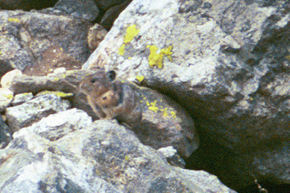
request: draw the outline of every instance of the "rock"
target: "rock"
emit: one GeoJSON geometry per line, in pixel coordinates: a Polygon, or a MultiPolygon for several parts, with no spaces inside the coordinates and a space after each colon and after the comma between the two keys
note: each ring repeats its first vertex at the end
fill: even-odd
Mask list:
{"type": "Polygon", "coordinates": [[[20,70],[16,69],[13,70],[8,72],[3,76],[2,75],[1,82],[1,86],[4,88],[11,89],[11,85],[14,77],[18,75],[22,75],[22,72],[20,70]]]}
{"type": "Polygon", "coordinates": [[[98,47],[100,43],[104,38],[107,33],[106,29],[102,26],[98,24],[96,24],[92,27],[91,27],[88,33],[88,45],[90,49],[91,53],[92,52],[98,47]]]}
{"type": "Polygon", "coordinates": [[[5,148],[9,143],[12,139],[12,137],[10,133],[9,128],[6,124],[2,118],[2,116],[0,116],[0,149],[5,148]]]}
{"type": "MultiPolygon", "coordinates": [[[[118,124],[114,121],[103,120],[95,122],[89,126],[85,126],[89,121],[89,117],[78,111],[75,115],[75,119],[83,123],[76,125],[75,131],[68,133],[61,138],[51,141],[49,141],[46,134],[42,135],[31,127],[23,129],[14,134],[14,140],[4,149],[0,151],[0,160],[2,160],[0,167],[0,189],[2,193],[11,192],[24,192],[28,189],[33,192],[37,192],[40,190],[47,192],[68,192],[72,191],[83,192],[179,192],[199,192],[199,193],[212,191],[217,192],[235,192],[224,186],[215,176],[202,171],[191,171],[169,166],[167,162],[158,155],[155,150],[147,146],[142,145],[132,131],[126,129],[118,124]]],[[[59,124],[46,125],[44,129],[48,133],[58,133],[54,131],[55,126],[59,124]]],[[[69,117],[72,110],[60,113],[69,117]]],[[[40,124],[47,121],[43,120],[36,124],[40,124]]],[[[70,125],[68,117],[65,122],[70,125]]]]}
{"type": "Polygon", "coordinates": [[[43,95],[17,106],[7,108],[6,111],[7,121],[10,128],[11,128],[13,132],[20,130],[21,128],[29,126],[34,123],[38,121],[42,118],[54,113],[61,111],[63,111],[70,107],[70,105],[69,101],[63,101],[60,97],[53,94],[46,94],[48,95],[43,95]]]}
{"type": "Polygon", "coordinates": [[[91,117],[87,117],[89,116],[84,112],[80,110],[74,109],[64,111],[54,114],[49,115],[49,116],[42,119],[38,122],[33,124],[32,126],[28,127],[22,132],[18,132],[14,133],[13,137],[16,138],[20,136],[18,135],[25,135],[29,136],[31,134],[36,134],[42,137],[51,141],[54,141],[59,139],[71,132],[78,130],[83,129],[91,125],[92,121],[91,117]]]}
{"type": "Polygon", "coordinates": [[[94,120],[98,119],[98,118],[93,111],[89,105],[86,100],[86,95],[80,92],[78,86],[86,73],[90,72],[86,70],[70,70],[62,73],[52,74],[47,75],[49,76],[26,76],[26,75],[15,77],[13,80],[12,86],[11,88],[15,94],[22,93],[31,92],[35,95],[43,91],[60,91],[64,93],[58,93],[61,97],[65,92],[70,95],[65,97],[71,101],[72,106],[86,111],[94,120]],[[72,97],[69,93],[73,93],[72,97]]]}
{"type": "Polygon", "coordinates": [[[148,1],[135,0],[126,8],[118,18],[104,40],[84,65],[83,68],[104,67],[108,70],[115,69],[122,79],[135,79],[142,76],[144,84],[170,96],[183,106],[195,119],[201,139],[201,143],[210,143],[202,146],[210,149],[203,149],[199,157],[192,160],[200,159],[198,168],[203,167],[207,164],[205,168],[218,175],[229,186],[237,189],[251,184],[255,185],[253,175],[261,182],[266,182],[276,184],[289,184],[289,146],[284,144],[290,139],[288,114],[290,110],[289,101],[289,51],[288,51],[290,27],[289,6],[286,1],[233,1],[181,1],[173,0],[161,1],[153,4],[148,1]],[[220,149],[224,149],[217,155],[207,156],[220,149]],[[272,162],[277,163],[281,160],[286,160],[282,164],[278,164],[273,168],[272,162]]]}
{"type": "Polygon", "coordinates": [[[12,70],[13,70],[12,64],[11,66],[9,63],[9,61],[1,60],[0,58],[0,70],[1,68],[0,74],[0,78],[6,73],[12,70]]]}
{"type": "Polygon", "coordinates": [[[99,13],[98,7],[97,6],[93,0],[60,0],[55,4],[54,9],[60,10],[71,16],[78,18],[84,19],[90,21],[94,21],[97,17],[99,13]]]}
{"type": "Polygon", "coordinates": [[[114,6],[117,5],[124,3],[126,0],[95,0],[95,1],[100,9],[104,10],[108,10],[109,8],[114,6]]]}
{"type": "Polygon", "coordinates": [[[5,110],[9,105],[12,102],[13,98],[13,92],[8,89],[4,88],[0,88],[0,112],[6,111],[5,110]]]}
{"type": "Polygon", "coordinates": [[[199,147],[199,139],[195,130],[194,120],[189,116],[183,108],[168,97],[161,94],[153,90],[143,87],[138,87],[132,84],[131,85],[132,89],[134,89],[139,96],[139,100],[140,106],[142,110],[142,118],[140,122],[135,126],[132,129],[136,134],[141,142],[146,145],[148,145],[156,149],[169,146],[172,146],[179,151],[178,152],[182,157],[187,158],[199,147]]]}
{"type": "Polygon", "coordinates": [[[157,152],[161,154],[166,158],[167,162],[173,166],[175,166],[179,167],[184,168],[186,164],[184,160],[178,155],[177,150],[172,147],[173,146],[167,146],[169,147],[164,147],[157,150],[157,152]]]}
{"type": "Polygon", "coordinates": [[[53,6],[57,1],[58,0],[0,0],[0,7],[3,9],[13,9],[11,10],[19,9],[26,10],[37,9],[41,9],[47,7],[53,6]]]}
{"type": "Polygon", "coordinates": [[[5,61],[4,64],[10,66],[9,68],[17,68],[27,74],[38,75],[46,75],[49,69],[65,66],[69,70],[79,68],[88,57],[90,53],[87,43],[87,35],[88,31],[91,26],[89,22],[78,19],[62,16],[57,16],[35,12],[13,11],[1,11],[0,16],[0,27],[2,34],[0,38],[0,48],[1,50],[0,61],[5,61]]]}
{"type": "Polygon", "coordinates": [[[104,26],[105,29],[110,30],[114,22],[121,12],[128,6],[131,1],[132,0],[126,0],[121,4],[115,5],[108,9],[103,16],[100,22],[101,25],[104,26]]]}
{"type": "Polygon", "coordinates": [[[19,105],[32,99],[33,98],[33,94],[31,92],[29,93],[23,93],[15,95],[15,96],[11,104],[14,106],[19,105]]]}

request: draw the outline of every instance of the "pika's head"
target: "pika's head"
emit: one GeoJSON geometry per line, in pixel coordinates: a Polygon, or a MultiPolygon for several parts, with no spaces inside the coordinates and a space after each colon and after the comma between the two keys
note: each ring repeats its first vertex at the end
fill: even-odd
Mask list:
{"type": "Polygon", "coordinates": [[[113,85],[112,84],[115,79],[116,75],[115,71],[111,71],[107,72],[103,69],[101,69],[99,70],[88,74],[84,77],[79,86],[80,90],[88,95],[93,95],[96,97],[100,96],[106,92],[113,89],[113,85]]]}

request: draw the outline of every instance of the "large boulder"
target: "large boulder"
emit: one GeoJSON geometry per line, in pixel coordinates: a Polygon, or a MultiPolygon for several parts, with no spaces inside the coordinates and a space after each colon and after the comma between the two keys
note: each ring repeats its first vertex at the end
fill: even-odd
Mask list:
{"type": "Polygon", "coordinates": [[[170,166],[166,161],[165,157],[161,156],[153,149],[140,143],[133,132],[120,125],[115,121],[102,120],[91,123],[91,118],[82,111],[76,109],[72,109],[67,111],[52,115],[31,126],[23,129],[15,133],[13,141],[4,149],[0,151],[0,189],[2,193],[15,192],[24,193],[28,190],[32,192],[78,192],[144,192],[148,193],[157,192],[194,192],[205,193],[210,191],[215,192],[234,193],[234,191],[226,187],[214,176],[203,171],[192,171],[170,166]]]}
{"type": "Polygon", "coordinates": [[[143,83],[170,96],[183,105],[195,120],[203,144],[198,154],[192,156],[193,165],[198,168],[205,168],[219,175],[223,181],[231,187],[238,188],[255,183],[255,180],[280,184],[289,184],[290,153],[289,146],[290,135],[289,128],[289,114],[290,110],[289,101],[290,94],[289,81],[289,45],[290,21],[289,4],[285,1],[237,1],[233,0],[215,1],[185,1],[169,0],[156,2],[135,0],[122,12],[105,39],[82,67],[92,69],[104,66],[107,70],[116,70],[118,75],[124,79],[135,79],[144,78],[143,83]]]}
{"type": "Polygon", "coordinates": [[[90,53],[87,42],[87,33],[92,25],[88,21],[62,16],[51,15],[35,12],[13,11],[1,11],[0,16],[0,28],[2,34],[0,38],[0,47],[1,51],[0,58],[0,66],[4,66],[5,71],[15,68],[23,70],[28,74],[46,75],[50,69],[62,66],[66,66],[69,69],[79,68],[82,63],[87,59],[90,53]]]}

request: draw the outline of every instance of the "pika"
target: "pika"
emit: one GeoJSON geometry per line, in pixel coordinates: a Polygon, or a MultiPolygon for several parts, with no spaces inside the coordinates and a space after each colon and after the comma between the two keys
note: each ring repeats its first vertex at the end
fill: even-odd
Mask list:
{"type": "Polygon", "coordinates": [[[142,115],[141,106],[140,108],[138,94],[134,90],[130,84],[131,83],[124,83],[118,80],[115,80],[116,76],[115,71],[111,71],[107,72],[103,69],[96,70],[98,71],[87,74],[82,80],[79,86],[80,90],[86,94],[88,102],[93,110],[100,119],[116,119],[120,122],[122,122],[132,127],[137,124],[140,123],[142,115]]]}

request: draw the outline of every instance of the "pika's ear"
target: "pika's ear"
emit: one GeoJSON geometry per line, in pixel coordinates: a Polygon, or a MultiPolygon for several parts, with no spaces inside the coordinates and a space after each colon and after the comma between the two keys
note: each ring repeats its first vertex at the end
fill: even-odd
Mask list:
{"type": "Polygon", "coordinates": [[[108,77],[110,81],[114,81],[116,77],[116,72],[112,70],[108,72],[107,73],[107,77],[108,77]]]}

